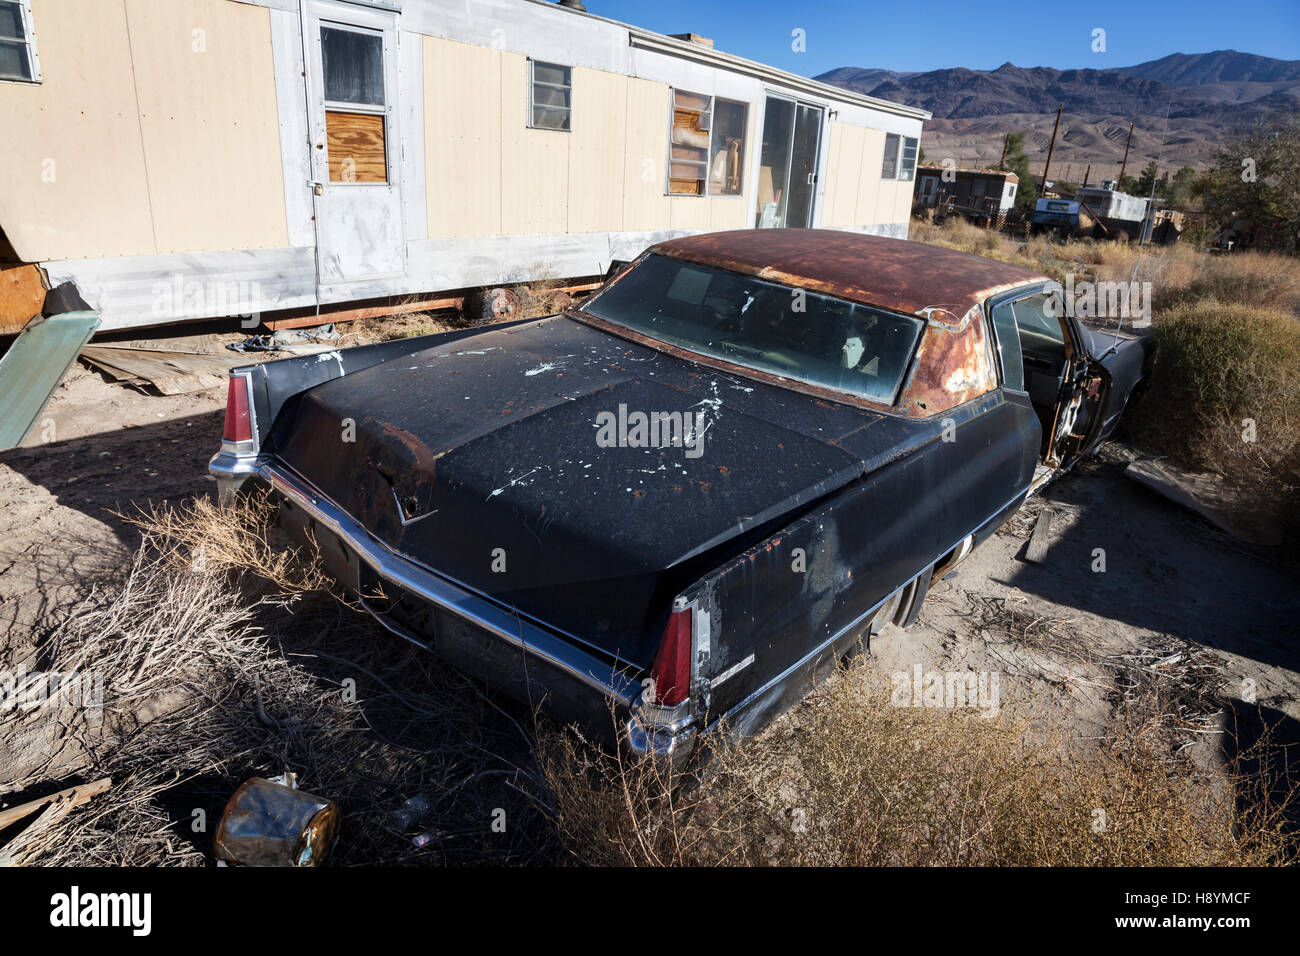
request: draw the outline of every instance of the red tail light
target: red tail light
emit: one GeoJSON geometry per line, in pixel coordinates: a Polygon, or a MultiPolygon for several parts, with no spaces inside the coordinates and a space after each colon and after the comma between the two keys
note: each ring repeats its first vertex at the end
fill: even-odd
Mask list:
{"type": "Polygon", "coordinates": [[[249,404],[248,377],[241,375],[232,375],[228,380],[228,391],[223,440],[229,443],[251,442],[253,438],[251,410],[249,404]]]}
{"type": "Polygon", "coordinates": [[[689,694],[690,688],[693,627],[693,614],[690,608],[671,612],[660,646],[653,662],[651,675],[654,681],[655,693],[654,704],[660,706],[672,706],[682,703],[689,694]]]}

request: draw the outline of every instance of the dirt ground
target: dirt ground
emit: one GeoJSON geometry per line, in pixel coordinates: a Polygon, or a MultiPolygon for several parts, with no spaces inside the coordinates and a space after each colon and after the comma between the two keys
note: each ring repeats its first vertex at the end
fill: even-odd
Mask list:
{"type": "MultiPolygon", "coordinates": [[[[934,584],[917,625],[905,632],[892,626],[871,643],[872,667],[880,673],[975,671],[1000,673],[1003,697],[1033,696],[1046,689],[1061,704],[1061,715],[1084,732],[1105,720],[1100,658],[1171,664],[1194,658],[1217,674],[1224,698],[1241,701],[1291,740],[1300,739],[1300,586],[1295,578],[1207,523],[1123,476],[1123,467],[1132,454],[1115,442],[1049,487],[945,580],[934,584]],[[1025,561],[1024,552],[1037,515],[1045,507],[1056,513],[1044,563],[1025,561]]],[[[212,492],[205,464],[219,444],[225,396],[223,388],[170,397],[146,394],[78,365],[71,370],[24,447],[0,454],[0,671],[33,662],[36,646],[98,580],[124,564],[138,542],[137,533],[115,513],[212,492]]],[[[7,782],[24,777],[19,764],[50,758],[0,739],[0,800],[7,782]]],[[[74,755],[50,768],[73,773],[74,755]]]]}

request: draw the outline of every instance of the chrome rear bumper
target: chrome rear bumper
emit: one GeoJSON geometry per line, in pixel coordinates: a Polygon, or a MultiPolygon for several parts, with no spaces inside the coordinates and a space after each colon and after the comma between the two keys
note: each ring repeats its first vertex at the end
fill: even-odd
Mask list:
{"type": "MultiPolygon", "coordinates": [[[[486,638],[519,652],[526,694],[509,687],[501,688],[533,706],[541,702],[558,715],[584,711],[589,715],[604,715],[610,732],[615,718],[623,725],[619,743],[635,755],[667,760],[670,766],[681,767],[697,743],[692,720],[679,718],[666,725],[652,708],[641,708],[642,685],[628,674],[484,596],[468,590],[389,548],[300,476],[267,456],[236,456],[224,450],[213,457],[209,471],[217,478],[223,498],[231,496],[250,476],[258,478],[346,546],[376,577],[454,617],[456,634],[465,635],[472,628],[473,639],[457,641],[457,653],[444,655],[464,671],[492,682],[492,675],[485,672],[487,654],[474,655],[474,642],[486,638]],[[538,701],[530,689],[539,685],[548,701],[538,701]]],[[[380,622],[391,631],[428,648],[428,643],[367,606],[380,622]]],[[[587,728],[605,737],[616,736],[598,725],[587,728]]]]}

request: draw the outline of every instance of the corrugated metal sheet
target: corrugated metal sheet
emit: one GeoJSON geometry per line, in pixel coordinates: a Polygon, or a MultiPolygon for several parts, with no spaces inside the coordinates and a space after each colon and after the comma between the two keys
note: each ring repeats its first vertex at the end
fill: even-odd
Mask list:
{"type": "Polygon", "coordinates": [[[35,423],[80,350],[101,322],[97,312],[71,312],[49,318],[28,326],[18,337],[0,362],[0,450],[20,445],[35,423]]]}

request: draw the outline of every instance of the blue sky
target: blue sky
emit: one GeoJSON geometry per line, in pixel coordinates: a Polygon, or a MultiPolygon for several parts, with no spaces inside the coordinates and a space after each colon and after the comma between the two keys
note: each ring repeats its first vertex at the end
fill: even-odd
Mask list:
{"type": "Polygon", "coordinates": [[[714,38],[717,48],[811,77],[839,65],[921,71],[957,66],[990,70],[1009,60],[1017,65],[1099,69],[1131,65],[1177,52],[1196,53],[1229,49],[1286,59],[1300,59],[1300,0],[1098,0],[1086,3],[950,0],[876,2],[870,0],[585,0],[589,12],[665,33],[693,32],[714,38]],[[1091,51],[1093,28],[1106,30],[1106,53],[1091,51]],[[807,52],[793,53],[791,34],[794,29],[805,30],[807,52]]]}

